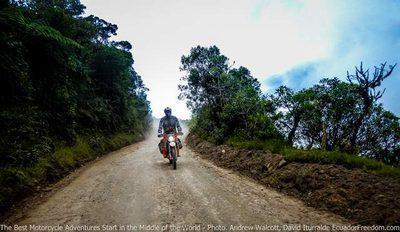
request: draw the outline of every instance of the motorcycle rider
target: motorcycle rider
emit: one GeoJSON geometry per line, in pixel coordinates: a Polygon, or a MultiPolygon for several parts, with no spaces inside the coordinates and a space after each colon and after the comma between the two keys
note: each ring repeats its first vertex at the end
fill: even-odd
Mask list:
{"type": "MultiPolygon", "coordinates": [[[[182,134],[182,129],[180,125],[179,121],[176,117],[172,115],[172,109],[168,107],[164,109],[165,116],[161,119],[159,124],[158,131],[159,137],[163,132],[166,134],[176,134],[174,133],[182,134]]],[[[160,151],[163,155],[165,159],[167,155],[167,150],[166,148],[167,142],[164,138],[160,140],[159,147],[160,151]]],[[[182,144],[179,138],[178,139],[178,146],[180,150],[182,148],[182,144]]],[[[179,157],[179,152],[178,155],[179,157]]]]}

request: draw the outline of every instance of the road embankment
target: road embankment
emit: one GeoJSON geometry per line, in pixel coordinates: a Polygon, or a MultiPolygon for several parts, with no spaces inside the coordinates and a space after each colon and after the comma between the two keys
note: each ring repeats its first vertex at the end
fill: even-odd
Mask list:
{"type": "Polygon", "coordinates": [[[343,166],[313,163],[299,163],[286,161],[283,156],[262,151],[237,149],[227,145],[216,146],[203,140],[194,134],[190,134],[187,138],[187,144],[203,158],[210,160],[218,166],[231,169],[243,175],[251,177],[266,186],[272,187],[284,193],[303,200],[308,205],[320,209],[327,210],[356,222],[357,224],[372,225],[376,224],[383,225],[400,224],[400,198],[398,194],[400,190],[400,179],[395,177],[389,177],[370,173],[360,169],[348,169],[343,166]]]}

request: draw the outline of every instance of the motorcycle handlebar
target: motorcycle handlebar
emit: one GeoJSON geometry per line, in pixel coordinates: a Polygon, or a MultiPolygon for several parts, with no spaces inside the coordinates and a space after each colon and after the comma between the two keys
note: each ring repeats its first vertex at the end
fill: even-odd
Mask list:
{"type": "MultiPolygon", "coordinates": [[[[183,135],[183,132],[179,132],[177,133],[175,134],[177,135],[183,135]]],[[[159,134],[156,136],[161,137],[165,136],[163,135],[165,134],[159,134]]]]}

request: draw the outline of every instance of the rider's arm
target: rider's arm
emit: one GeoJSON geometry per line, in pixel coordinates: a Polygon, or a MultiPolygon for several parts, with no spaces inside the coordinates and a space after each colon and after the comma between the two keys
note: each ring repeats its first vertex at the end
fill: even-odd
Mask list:
{"type": "Polygon", "coordinates": [[[182,133],[182,129],[180,125],[179,120],[176,118],[175,117],[176,121],[176,126],[178,130],[179,133],[182,133]]]}
{"type": "Polygon", "coordinates": [[[163,129],[162,128],[164,119],[163,121],[163,118],[161,118],[159,124],[158,130],[158,134],[161,134],[163,129]]]}

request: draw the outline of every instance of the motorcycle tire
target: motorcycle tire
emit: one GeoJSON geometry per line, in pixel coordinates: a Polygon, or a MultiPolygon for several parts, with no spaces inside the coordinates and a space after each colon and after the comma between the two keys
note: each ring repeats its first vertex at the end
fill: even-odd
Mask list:
{"type": "Polygon", "coordinates": [[[177,167],[177,157],[176,150],[175,148],[171,150],[172,154],[172,159],[173,157],[172,161],[174,171],[177,167]]]}

